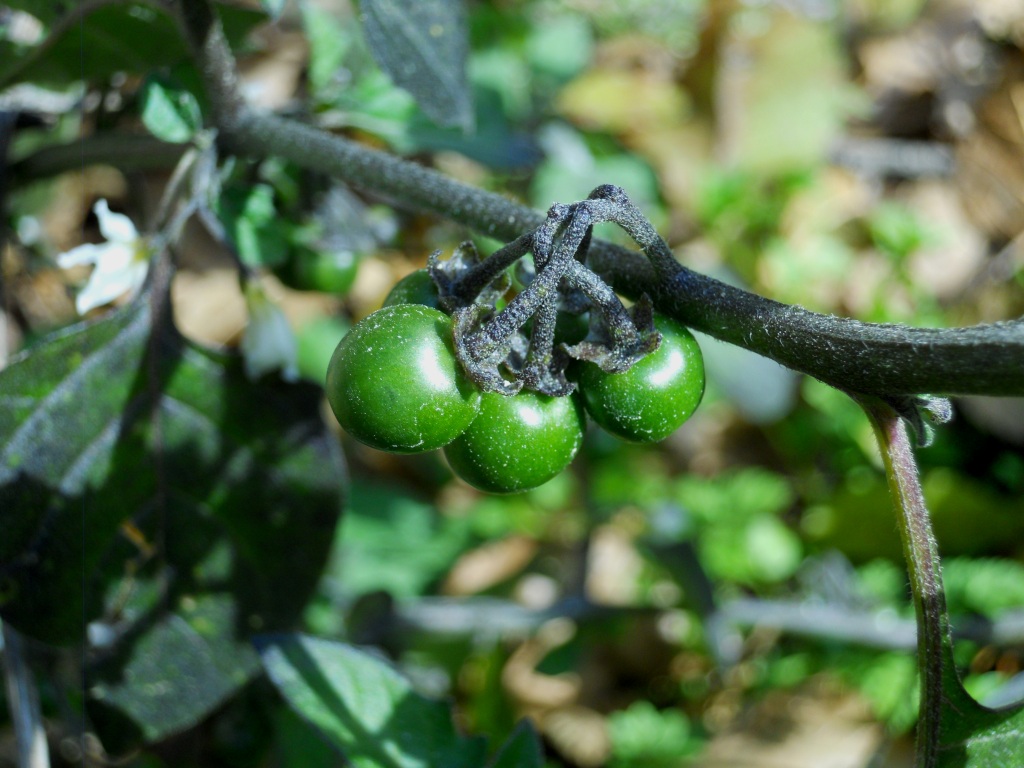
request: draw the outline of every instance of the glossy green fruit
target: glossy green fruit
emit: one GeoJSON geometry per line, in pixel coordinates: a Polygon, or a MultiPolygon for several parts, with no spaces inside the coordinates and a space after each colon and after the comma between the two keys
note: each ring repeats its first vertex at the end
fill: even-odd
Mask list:
{"type": "Polygon", "coordinates": [[[684,326],[666,318],[658,317],[655,325],[663,337],[660,348],[642,359],[626,372],[613,374],[606,373],[593,363],[586,363],[579,367],[578,382],[587,411],[595,422],[607,431],[627,441],[643,443],[660,441],[673,432],[692,415],[702,399],[705,382],[703,362],[699,346],[692,335],[684,326]]]}
{"type": "Polygon", "coordinates": [[[419,269],[408,274],[394,285],[383,303],[384,307],[406,304],[419,304],[439,309],[439,293],[436,285],[426,269],[419,269]]]}
{"type": "Polygon", "coordinates": [[[486,392],[482,397],[479,415],[466,431],[444,449],[445,456],[456,475],[472,486],[489,493],[509,493],[527,490],[543,484],[563,470],[575,456],[582,442],[586,418],[577,396],[549,397],[528,390],[511,397],[486,392]]]}
{"type": "Polygon", "coordinates": [[[291,253],[287,261],[280,267],[275,269],[275,273],[284,284],[297,290],[344,294],[350,290],[357,276],[360,259],[355,253],[348,251],[339,251],[333,252],[316,250],[305,247],[300,247],[291,253]]]}
{"type": "Polygon", "coordinates": [[[341,426],[357,440],[377,449],[398,453],[418,453],[442,447],[460,435],[476,417],[480,407],[481,393],[462,371],[453,349],[451,319],[438,310],[420,305],[408,304],[383,308],[359,322],[337,347],[329,364],[326,381],[327,398],[341,426]]]}

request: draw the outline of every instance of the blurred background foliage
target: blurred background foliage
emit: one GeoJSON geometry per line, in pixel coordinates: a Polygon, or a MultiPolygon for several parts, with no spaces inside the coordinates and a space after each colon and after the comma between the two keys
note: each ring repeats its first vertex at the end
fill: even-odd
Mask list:
{"type": "MultiPolygon", "coordinates": [[[[454,480],[438,454],[400,458],[372,451],[338,434],[350,463],[351,488],[326,571],[303,619],[306,632],[384,648],[422,693],[454,699],[459,725],[502,742],[523,714],[537,722],[551,766],[819,766],[907,766],[917,695],[908,590],[885,481],[867,420],[845,394],[701,335],[708,371],[706,401],[689,423],[657,447],[632,447],[593,430],[572,469],[537,490],[511,497],[484,496],[454,480]]],[[[538,208],[582,198],[601,182],[623,186],[688,266],[784,302],[865,320],[940,327],[995,321],[1024,314],[1024,8],[1008,0],[712,2],[708,0],[539,0],[468,3],[474,130],[438,126],[375,64],[349,3],[303,0],[269,23],[257,5],[220,7],[241,58],[244,92],[256,104],[413,158],[473,184],[518,198],[538,208]]],[[[11,238],[2,254],[7,355],[74,319],[71,276],[55,267],[55,255],[97,234],[90,208],[101,197],[142,224],[151,217],[167,172],[70,160],[59,174],[31,164],[65,141],[150,132],[167,144],[189,139],[206,105],[174,27],[158,8],[132,3],[104,7],[45,50],[39,45],[58,20],[34,4],[9,0],[0,6],[0,98],[23,99],[38,113],[12,140],[15,180],[6,205],[11,238]]],[[[498,244],[271,159],[228,161],[217,213],[242,261],[261,270],[297,334],[302,376],[319,384],[332,349],[351,323],[377,308],[395,280],[470,236],[487,252],[498,244]],[[334,283],[318,282],[304,266],[318,257],[334,283]]],[[[1024,408],[1018,399],[962,398],[955,418],[918,457],[939,540],[965,684],[981,701],[1010,702],[1024,690],[1024,408]]],[[[258,681],[186,733],[169,737],[132,757],[132,765],[340,765],[337,758],[258,681]]],[[[225,348],[237,344],[246,316],[231,261],[199,228],[187,230],[173,289],[176,323],[189,338],[225,348]]],[[[66,705],[59,685],[43,696],[52,718],[66,705]]]]}

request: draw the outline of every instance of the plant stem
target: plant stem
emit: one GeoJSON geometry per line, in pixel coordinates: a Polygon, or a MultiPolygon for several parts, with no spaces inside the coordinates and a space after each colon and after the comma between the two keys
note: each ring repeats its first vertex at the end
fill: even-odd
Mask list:
{"type": "Polygon", "coordinates": [[[25,658],[25,643],[19,632],[5,622],[2,626],[4,668],[8,706],[10,710],[16,739],[18,759],[17,765],[23,768],[46,768],[50,765],[47,741],[43,725],[38,692],[34,678],[25,658]]]}
{"type": "Polygon", "coordinates": [[[942,581],[940,557],[922,492],[915,458],[904,422],[889,406],[876,400],[861,401],[875,431],[894,504],[909,577],[917,625],[917,649],[920,678],[920,705],[916,747],[918,768],[933,768],[938,760],[945,693],[962,690],[956,676],[949,622],[942,581]]]}
{"type": "MultiPolygon", "coordinates": [[[[704,276],[658,257],[659,271],[637,253],[606,243],[594,242],[590,249],[590,265],[619,291],[634,298],[648,292],[659,311],[712,336],[746,348],[846,390],[879,395],[932,393],[952,394],[1024,395],[1024,322],[1017,321],[952,329],[928,329],[869,323],[823,315],[763,298],[704,276]]],[[[253,111],[239,96],[234,60],[207,0],[178,0],[184,32],[195,54],[213,110],[213,120],[227,149],[256,157],[279,156],[391,199],[397,205],[440,215],[508,242],[541,225],[544,215],[505,198],[450,179],[434,171],[295,121],[253,111]]]]}
{"type": "Polygon", "coordinates": [[[184,144],[170,144],[163,142],[148,134],[110,133],[84,137],[68,143],[46,146],[18,160],[11,165],[10,171],[13,182],[22,185],[41,179],[93,165],[110,165],[126,172],[166,169],[175,165],[190,145],[184,144]]]}

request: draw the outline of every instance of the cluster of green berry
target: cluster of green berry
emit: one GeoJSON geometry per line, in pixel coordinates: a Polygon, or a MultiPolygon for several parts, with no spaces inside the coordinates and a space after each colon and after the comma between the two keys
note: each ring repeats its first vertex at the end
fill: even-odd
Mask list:
{"type": "MultiPolygon", "coordinates": [[[[377,449],[398,453],[416,453],[442,448],[452,470],[470,485],[491,493],[510,493],[534,488],[555,476],[571,462],[582,444],[587,415],[608,432],[631,442],[658,442],[679,427],[695,411],[704,391],[704,374],[700,349],[689,330],[668,318],[648,319],[646,331],[638,332],[625,309],[609,318],[584,301],[562,298],[529,303],[539,280],[525,286],[500,314],[494,308],[509,288],[504,262],[524,249],[517,247],[504,256],[499,252],[486,261],[459,265],[459,278],[449,282],[452,273],[432,261],[431,270],[417,271],[396,285],[381,308],[356,324],[336,348],[328,369],[326,389],[329,402],[342,427],[357,440],[377,449]],[[608,357],[609,338],[631,337],[630,354],[608,357]],[[603,322],[591,321],[589,337],[580,341],[573,318],[597,314],[603,322]],[[500,359],[504,372],[500,379],[485,370],[488,359],[500,359]],[[460,287],[482,285],[467,302],[455,300],[460,287]],[[629,332],[609,332],[607,325],[625,322],[629,332]],[[531,331],[529,343],[517,332],[526,325],[531,331]],[[480,317],[486,318],[481,328],[466,331],[480,317]],[[480,296],[487,297],[488,307],[481,307],[480,296]],[[493,329],[513,328],[503,335],[493,329]]],[[[532,247],[539,277],[553,260],[543,248],[532,247]]],[[[555,214],[562,229],[575,212],[561,205],[555,214]]],[[[589,243],[589,221],[584,243],[566,242],[573,255],[589,243]]]]}

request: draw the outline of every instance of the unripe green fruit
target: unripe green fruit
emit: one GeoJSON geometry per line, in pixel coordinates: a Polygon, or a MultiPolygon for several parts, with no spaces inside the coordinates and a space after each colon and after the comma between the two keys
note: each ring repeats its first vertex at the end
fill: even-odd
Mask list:
{"type": "Polygon", "coordinates": [[[667,318],[658,317],[655,324],[663,338],[659,348],[634,364],[627,372],[609,374],[592,363],[586,363],[578,368],[578,382],[588,412],[593,420],[607,431],[627,441],[643,443],[660,441],[673,432],[692,415],[702,399],[705,382],[703,362],[699,346],[687,328],[667,318]]]}
{"type": "Polygon", "coordinates": [[[530,391],[523,391],[510,397],[495,393],[485,393],[481,399],[480,413],[468,429],[445,448],[445,456],[454,472],[467,483],[481,490],[492,493],[512,493],[536,487],[553,478],[571,462],[582,444],[585,419],[582,407],[576,396],[550,397],[530,391]]]}
{"type": "Polygon", "coordinates": [[[442,447],[460,435],[471,423],[479,411],[481,394],[463,372],[454,354],[451,319],[438,310],[420,305],[408,304],[382,308],[359,322],[339,344],[332,357],[326,378],[326,391],[329,402],[341,426],[357,440],[377,449],[398,453],[418,453],[442,447]]]}

